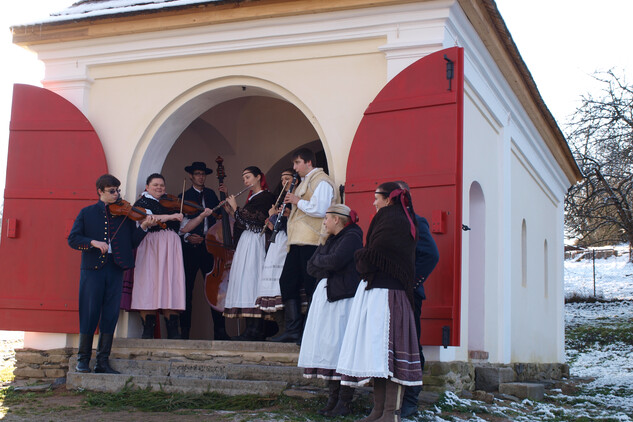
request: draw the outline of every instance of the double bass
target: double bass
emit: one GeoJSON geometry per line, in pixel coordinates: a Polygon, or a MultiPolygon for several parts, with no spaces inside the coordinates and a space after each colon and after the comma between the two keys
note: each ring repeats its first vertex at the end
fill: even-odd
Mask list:
{"type": "MultiPolygon", "coordinates": [[[[213,270],[205,276],[205,292],[206,298],[211,307],[219,312],[223,312],[228,284],[230,267],[233,259],[234,251],[232,236],[233,218],[229,215],[223,207],[220,210],[220,219],[213,226],[208,229],[205,239],[207,251],[214,256],[214,263],[213,270]]],[[[222,157],[218,156],[216,160],[217,166],[217,177],[220,184],[223,184],[226,176],[222,157]]],[[[220,197],[221,201],[226,201],[226,194],[220,191],[220,197]]]]}

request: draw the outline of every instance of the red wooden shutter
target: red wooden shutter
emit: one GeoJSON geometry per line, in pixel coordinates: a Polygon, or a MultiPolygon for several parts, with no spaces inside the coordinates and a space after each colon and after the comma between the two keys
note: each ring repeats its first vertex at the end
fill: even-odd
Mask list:
{"type": "Polygon", "coordinates": [[[10,330],[67,333],[78,333],[78,292],[80,251],[72,250],[67,244],[67,238],[74,219],[81,208],[98,200],[95,185],[96,178],[107,172],[107,164],[101,143],[91,124],[75,106],[55,93],[39,87],[17,84],[14,87],[9,143],[7,171],[0,252],[0,330],[10,330]]]}
{"type": "Polygon", "coordinates": [[[375,188],[384,181],[405,180],[410,186],[416,213],[429,221],[433,235],[440,252],[440,262],[425,284],[427,299],[422,306],[422,345],[459,345],[460,292],[461,278],[462,171],[463,99],[463,48],[454,47],[431,54],[417,61],[402,71],[387,84],[368,107],[358,128],[350,152],[347,169],[345,202],[359,213],[363,230],[367,229],[375,210],[372,206],[375,188]]]}

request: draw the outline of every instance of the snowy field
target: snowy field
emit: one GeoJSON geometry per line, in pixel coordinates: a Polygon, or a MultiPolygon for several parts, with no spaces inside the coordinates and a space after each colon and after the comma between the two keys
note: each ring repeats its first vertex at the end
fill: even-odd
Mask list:
{"type": "MultiPolygon", "coordinates": [[[[536,403],[526,399],[519,403],[496,400],[491,404],[460,398],[450,392],[436,405],[406,420],[411,421],[535,421],[633,421],[633,341],[622,342],[615,340],[607,344],[575,342],[567,338],[566,357],[570,367],[572,382],[578,388],[564,395],[560,388],[547,390],[545,400],[536,403]]],[[[572,303],[565,305],[566,329],[568,333],[589,330],[607,330],[622,326],[628,327],[629,339],[633,338],[633,264],[629,263],[628,247],[615,247],[619,255],[595,260],[596,296],[607,302],[585,303],[572,303]]],[[[565,297],[577,296],[594,297],[593,260],[577,258],[565,260],[565,297]]]]}

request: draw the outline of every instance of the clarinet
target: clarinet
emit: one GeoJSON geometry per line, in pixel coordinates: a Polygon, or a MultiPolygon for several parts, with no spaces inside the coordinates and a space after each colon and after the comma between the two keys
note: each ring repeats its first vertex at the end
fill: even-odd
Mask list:
{"type": "MultiPolygon", "coordinates": [[[[272,234],[270,240],[271,244],[275,242],[276,236],[280,229],[280,222],[283,215],[286,209],[288,204],[284,203],[282,207],[277,216],[277,220],[275,222],[272,234]]],[[[292,181],[288,190],[289,194],[293,191],[298,179],[298,173],[294,173],[293,176],[292,181]]]]}

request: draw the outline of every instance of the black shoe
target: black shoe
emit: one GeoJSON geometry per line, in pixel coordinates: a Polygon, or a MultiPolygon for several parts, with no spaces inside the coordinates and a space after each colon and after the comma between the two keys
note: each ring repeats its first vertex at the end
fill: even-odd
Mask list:
{"type": "Polygon", "coordinates": [[[79,340],[78,355],[78,359],[76,367],[76,371],[82,373],[90,373],[91,371],[89,364],[92,352],[93,335],[84,334],[80,334],[79,340]]]}
{"type": "Polygon", "coordinates": [[[167,331],[167,339],[180,339],[182,338],[179,331],[180,326],[179,321],[179,316],[176,314],[171,314],[169,319],[165,318],[167,331]]]}
{"type": "Polygon", "coordinates": [[[143,318],[142,320],[143,326],[142,339],[153,339],[154,337],[154,331],[156,324],[156,315],[154,314],[148,314],[143,321],[143,318]]]}
{"type": "Polygon", "coordinates": [[[95,373],[119,374],[121,373],[111,368],[109,362],[109,358],[111,350],[113,338],[113,334],[108,334],[100,333],[99,338],[97,351],[96,358],[95,373]]]}

